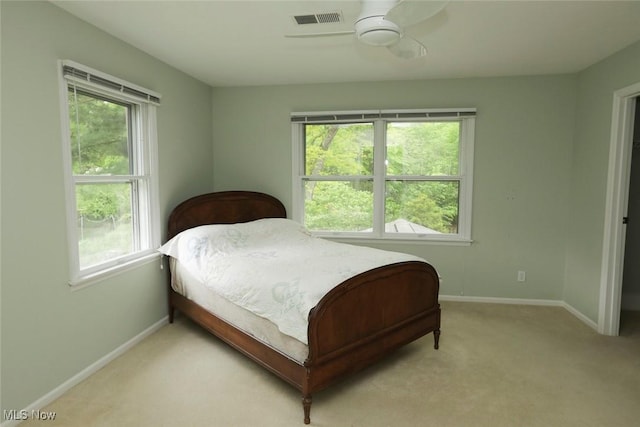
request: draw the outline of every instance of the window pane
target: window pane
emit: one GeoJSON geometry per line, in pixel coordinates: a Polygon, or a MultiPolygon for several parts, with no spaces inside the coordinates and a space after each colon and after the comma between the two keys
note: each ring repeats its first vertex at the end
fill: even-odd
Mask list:
{"type": "Polygon", "coordinates": [[[340,182],[332,181],[307,181],[305,185],[305,225],[312,231],[370,231],[373,223],[373,181],[340,182]]]}
{"type": "Polygon", "coordinates": [[[387,124],[387,143],[386,147],[387,175],[409,175],[438,176],[457,175],[459,168],[459,144],[460,122],[392,122],[387,124]]]}
{"type": "Polygon", "coordinates": [[[459,198],[459,182],[455,181],[387,181],[386,186],[385,215],[385,232],[391,232],[427,234],[434,233],[447,233],[456,234],[458,230],[459,198]]]}
{"type": "Polygon", "coordinates": [[[134,232],[132,220],[132,183],[116,183],[114,184],[80,184],[76,185],[77,212],[80,267],[81,269],[129,254],[134,251],[134,232]]]}
{"type": "Polygon", "coordinates": [[[373,123],[356,123],[354,124],[305,124],[305,175],[320,175],[324,176],[331,175],[337,176],[362,175],[373,175],[373,123]]]}
{"type": "Polygon", "coordinates": [[[125,105],[107,100],[69,87],[68,95],[69,99],[69,111],[71,138],[72,166],[74,175],[126,175],[131,173],[130,163],[129,122],[130,107],[125,105]]]}

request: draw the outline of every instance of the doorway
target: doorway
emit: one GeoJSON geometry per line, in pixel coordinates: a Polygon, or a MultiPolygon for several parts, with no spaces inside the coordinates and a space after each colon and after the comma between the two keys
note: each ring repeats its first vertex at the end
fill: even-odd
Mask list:
{"type": "Polygon", "coordinates": [[[607,335],[619,335],[623,280],[625,245],[627,225],[623,218],[628,217],[628,210],[634,125],[636,114],[636,108],[640,94],[640,82],[619,90],[614,93],[607,185],[605,218],[603,242],[603,253],[600,286],[600,296],[598,326],[598,332],[607,335]]]}
{"type": "Polygon", "coordinates": [[[621,307],[620,331],[621,335],[625,329],[630,330],[635,329],[639,319],[640,311],[640,265],[637,261],[640,257],[640,128],[640,97],[636,97],[635,102],[635,118],[633,123],[631,161],[629,183],[626,233],[622,284],[621,307]]]}

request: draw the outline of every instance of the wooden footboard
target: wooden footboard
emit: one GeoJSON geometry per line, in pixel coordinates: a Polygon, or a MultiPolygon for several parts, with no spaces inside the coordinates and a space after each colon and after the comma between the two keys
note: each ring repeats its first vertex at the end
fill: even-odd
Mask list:
{"type": "Polygon", "coordinates": [[[311,401],[311,394],[350,374],[370,365],[390,352],[429,333],[434,331],[434,348],[438,348],[440,328],[440,309],[438,301],[439,280],[436,271],[427,263],[410,261],[378,268],[356,276],[346,281],[327,294],[311,312],[309,319],[309,356],[305,364],[308,374],[302,390],[305,409],[305,423],[309,423],[309,412],[311,401]]]}
{"type": "Polygon", "coordinates": [[[408,331],[408,326],[424,323],[439,312],[438,295],[438,276],[434,269],[428,264],[416,261],[408,261],[374,269],[351,278],[329,292],[309,314],[309,341],[310,353],[308,363],[321,364],[340,355],[351,347],[358,347],[371,342],[379,343],[384,338],[402,329],[408,342],[438,328],[439,322],[428,322],[431,327],[421,328],[417,331],[408,331]]]}

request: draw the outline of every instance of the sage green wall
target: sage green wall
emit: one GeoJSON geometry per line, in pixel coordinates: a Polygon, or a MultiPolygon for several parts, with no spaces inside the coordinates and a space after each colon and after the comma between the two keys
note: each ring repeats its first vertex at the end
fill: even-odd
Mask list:
{"type": "Polygon", "coordinates": [[[2,2],[1,7],[2,162],[1,179],[2,226],[1,310],[2,410],[24,408],[161,319],[166,315],[165,274],[159,270],[159,260],[81,290],[70,291],[68,265],[57,59],[70,59],[159,92],[164,96],[158,114],[161,214],[165,219],[170,209],[181,200],[212,189],[211,96],[209,87],[95,28],[47,2],[2,2]]]}
{"type": "Polygon", "coordinates": [[[264,191],[278,196],[291,211],[291,133],[289,114],[293,111],[399,108],[476,107],[478,112],[476,128],[473,220],[473,245],[466,246],[379,243],[378,247],[412,253],[430,260],[442,275],[442,294],[476,296],[561,300],[563,295],[566,234],[576,91],[576,76],[559,76],[446,80],[253,87],[213,88],[214,185],[216,190],[246,189],[264,191]],[[527,271],[526,283],[516,282],[518,269],[527,271]]]}
{"type": "Polygon", "coordinates": [[[612,117],[613,95],[615,91],[640,82],[640,41],[628,47],[578,74],[578,92],[571,181],[570,218],[568,232],[567,265],[566,270],[564,300],[593,321],[598,321],[601,270],[604,228],[605,203],[612,117]]]}

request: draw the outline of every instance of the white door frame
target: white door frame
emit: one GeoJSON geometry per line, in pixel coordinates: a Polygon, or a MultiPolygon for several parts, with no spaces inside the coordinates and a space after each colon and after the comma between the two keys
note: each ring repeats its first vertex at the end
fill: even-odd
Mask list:
{"type": "Polygon", "coordinates": [[[640,96],[640,82],[614,92],[611,131],[606,197],[604,230],[598,325],[598,332],[607,335],[618,335],[619,331],[626,228],[622,220],[627,214],[632,147],[633,128],[635,115],[636,97],[640,96]]]}

